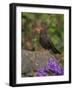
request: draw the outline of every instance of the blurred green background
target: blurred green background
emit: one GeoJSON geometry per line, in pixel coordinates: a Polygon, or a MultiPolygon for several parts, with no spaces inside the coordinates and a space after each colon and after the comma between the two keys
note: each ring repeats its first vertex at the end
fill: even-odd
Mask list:
{"type": "Polygon", "coordinates": [[[41,47],[39,41],[39,36],[35,31],[36,21],[37,23],[42,22],[46,28],[47,32],[47,36],[49,36],[55,46],[58,50],[60,50],[61,53],[65,52],[64,51],[64,15],[62,14],[48,14],[42,13],[44,14],[40,13],[28,13],[22,12],[21,17],[22,32],[22,49],[32,50],[31,49],[33,46],[35,49],[36,50],[40,50],[41,47]]]}

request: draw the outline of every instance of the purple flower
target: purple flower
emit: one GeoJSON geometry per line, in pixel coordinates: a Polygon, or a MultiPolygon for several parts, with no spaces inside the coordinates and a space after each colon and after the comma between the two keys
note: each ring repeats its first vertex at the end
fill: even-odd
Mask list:
{"type": "Polygon", "coordinates": [[[47,76],[48,75],[50,71],[55,75],[64,75],[64,70],[59,64],[56,58],[52,57],[51,58],[50,57],[46,66],[37,70],[36,75],[37,76],[47,76]]]}
{"type": "Polygon", "coordinates": [[[57,75],[63,75],[64,74],[64,70],[63,69],[58,63],[56,59],[57,58],[49,58],[47,66],[46,65],[47,71],[49,70],[56,74],[57,75]]]}
{"type": "Polygon", "coordinates": [[[46,76],[47,75],[47,71],[46,73],[44,68],[41,68],[37,70],[36,76],[46,76]]]}

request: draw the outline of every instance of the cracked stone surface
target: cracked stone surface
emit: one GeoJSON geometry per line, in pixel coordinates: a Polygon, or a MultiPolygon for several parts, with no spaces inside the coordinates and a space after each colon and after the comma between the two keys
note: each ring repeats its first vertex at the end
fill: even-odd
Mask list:
{"type": "MultiPolygon", "coordinates": [[[[51,54],[50,51],[34,51],[22,50],[21,53],[21,57],[22,59],[21,64],[21,68],[22,76],[26,76],[24,77],[29,76],[35,76],[36,70],[46,65],[48,61],[48,58],[52,56],[55,56],[51,54]]],[[[58,54],[57,57],[59,56],[58,54]]]]}

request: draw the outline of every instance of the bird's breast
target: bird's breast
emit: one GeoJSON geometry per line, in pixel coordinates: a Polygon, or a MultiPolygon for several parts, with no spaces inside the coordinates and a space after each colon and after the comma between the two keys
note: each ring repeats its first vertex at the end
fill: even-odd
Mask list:
{"type": "Polygon", "coordinates": [[[43,48],[48,49],[49,49],[49,44],[46,36],[40,36],[40,43],[43,48]]]}

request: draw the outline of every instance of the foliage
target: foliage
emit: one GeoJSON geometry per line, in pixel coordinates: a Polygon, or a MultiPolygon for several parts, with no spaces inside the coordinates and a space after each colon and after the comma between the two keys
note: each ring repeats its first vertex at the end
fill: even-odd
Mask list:
{"type": "Polygon", "coordinates": [[[39,13],[26,13],[22,12],[21,17],[22,21],[21,19],[22,29],[22,48],[27,48],[34,47],[36,51],[37,50],[40,50],[40,46],[41,47],[39,43],[39,36],[35,31],[36,22],[39,22],[37,23],[41,22],[45,25],[47,32],[47,36],[50,37],[53,43],[58,50],[63,53],[64,51],[64,15],[62,14],[47,14],[43,13],[45,14],[39,13]],[[27,40],[29,43],[30,41],[30,45],[26,45],[27,40]]]}

